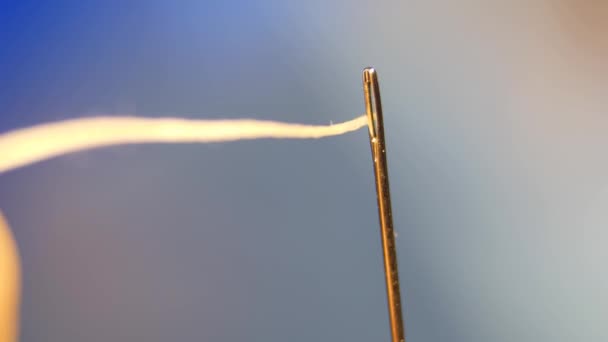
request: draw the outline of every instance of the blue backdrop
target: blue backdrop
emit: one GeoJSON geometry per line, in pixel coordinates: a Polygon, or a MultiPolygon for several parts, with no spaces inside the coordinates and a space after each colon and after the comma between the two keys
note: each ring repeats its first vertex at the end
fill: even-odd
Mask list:
{"type": "MultiPolygon", "coordinates": [[[[61,119],[104,114],[206,118],[257,118],[316,124],[348,120],[363,112],[361,70],[370,64],[378,68],[384,104],[391,182],[408,341],[421,341],[598,341],[608,339],[608,278],[605,273],[608,214],[607,101],[607,6],[600,2],[542,1],[532,3],[465,1],[384,1],[257,1],[2,1],[0,7],[0,131],[61,119]]],[[[22,341],[389,341],[389,334],[370,154],[366,129],[348,135],[316,141],[260,141],[205,145],[158,145],[114,147],[61,157],[0,176],[0,206],[10,221],[22,252],[24,273],[22,341]]]]}

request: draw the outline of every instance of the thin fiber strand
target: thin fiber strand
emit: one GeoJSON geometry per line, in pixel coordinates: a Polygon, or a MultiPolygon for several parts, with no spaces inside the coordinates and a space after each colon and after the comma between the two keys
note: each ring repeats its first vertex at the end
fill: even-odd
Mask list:
{"type": "Polygon", "coordinates": [[[83,118],[42,124],[27,128],[14,130],[0,135],[0,173],[8,171],[54,157],[83,150],[114,145],[148,143],[206,143],[265,138],[282,139],[314,139],[344,134],[358,129],[368,124],[365,116],[361,116],[349,121],[325,126],[244,119],[240,120],[197,120],[174,118],[103,117],[83,118]]]}

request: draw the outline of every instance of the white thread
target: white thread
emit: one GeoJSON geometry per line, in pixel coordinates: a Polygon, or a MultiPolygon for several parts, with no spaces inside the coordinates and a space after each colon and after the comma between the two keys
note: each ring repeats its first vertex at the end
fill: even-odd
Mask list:
{"type": "Polygon", "coordinates": [[[103,117],[84,118],[37,125],[32,127],[10,131],[0,135],[0,174],[7,171],[61,155],[82,150],[122,144],[151,143],[206,143],[265,138],[313,139],[344,134],[358,129],[367,125],[367,117],[361,116],[343,123],[320,126],[256,120],[194,120],[174,118],[103,117]]]}

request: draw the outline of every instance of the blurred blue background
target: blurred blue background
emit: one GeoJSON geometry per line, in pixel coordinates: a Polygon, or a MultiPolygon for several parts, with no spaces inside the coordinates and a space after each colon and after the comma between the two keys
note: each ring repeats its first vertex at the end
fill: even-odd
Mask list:
{"type": "MultiPolygon", "coordinates": [[[[361,70],[370,64],[378,69],[384,103],[388,152],[408,341],[607,341],[608,279],[606,272],[608,227],[608,117],[608,39],[608,7],[605,1],[305,1],[61,1],[2,1],[0,5],[0,131],[61,119],[102,114],[204,118],[257,118],[316,124],[348,120],[363,112],[361,70]]],[[[0,175],[0,206],[12,225],[21,250],[24,272],[21,341],[389,341],[389,335],[371,161],[366,129],[348,135],[316,141],[259,141],[206,145],[145,145],[116,147],[73,154],[0,175]]]]}

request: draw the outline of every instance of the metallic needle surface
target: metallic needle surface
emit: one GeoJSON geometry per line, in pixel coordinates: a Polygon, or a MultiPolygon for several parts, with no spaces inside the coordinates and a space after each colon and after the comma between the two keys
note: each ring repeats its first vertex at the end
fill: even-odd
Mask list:
{"type": "Polygon", "coordinates": [[[388,172],[382,110],[377,72],[372,68],[366,68],[363,72],[363,79],[366,113],[368,121],[370,141],[373,160],[378,203],[385,276],[389,314],[389,319],[392,338],[392,342],[405,342],[405,335],[402,314],[398,268],[390,198],[388,172]]]}

